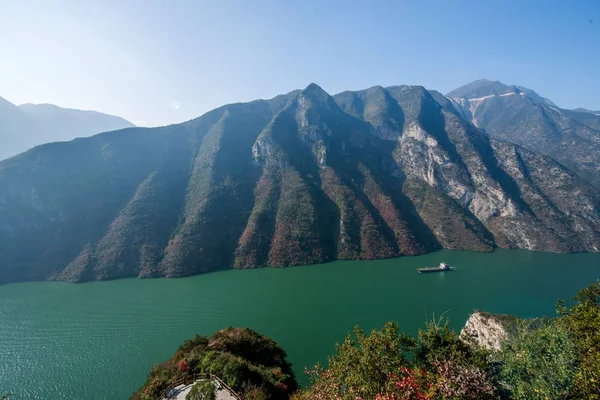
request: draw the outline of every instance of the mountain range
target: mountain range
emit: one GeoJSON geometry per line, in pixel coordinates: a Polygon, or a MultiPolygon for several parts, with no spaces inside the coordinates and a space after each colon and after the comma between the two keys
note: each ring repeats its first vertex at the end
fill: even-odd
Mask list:
{"type": "Polygon", "coordinates": [[[2,145],[0,149],[0,160],[13,156],[30,148],[44,143],[71,140],[78,137],[85,137],[95,134],[134,126],[133,124],[119,117],[92,111],[87,111],[64,108],[49,104],[25,104],[18,106],[0,97],[0,141],[2,145]]]}
{"type": "Polygon", "coordinates": [[[374,87],[360,91],[348,91],[331,96],[315,84],[273,99],[226,105],[185,123],[157,128],[131,128],[67,142],[43,145],[0,163],[0,282],[35,280],[87,281],[132,277],[183,276],[227,268],[281,267],[324,262],[336,259],[372,259],[420,254],[441,248],[488,251],[496,247],[562,252],[600,251],[600,190],[592,183],[597,182],[596,154],[585,164],[579,146],[597,144],[593,112],[572,111],[574,118],[528,89],[478,81],[445,95],[417,86],[374,87]],[[557,154],[546,136],[554,134],[561,145],[575,143],[572,156],[557,154]],[[488,110],[496,104],[503,118],[495,121],[488,110]],[[532,138],[518,138],[510,132],[511,126],[532,138]],[[576,118],[581,114],[590,115],[591,123],[576,118]],[[526,121],[530,128],[524,129],[517,121],[526,121]]]}
{"type": "Polygon", "coordinates": [[[600,113],[583,109],[567,110],[559,108],[551,101],[540,96],[532,90],[519,86],[508,86],[496,81],[479,80],[446,94],[455,109],[465,118],[494,138],[511,142],[542,154],[548,155],[574,171],[587,180],[597,185],[600,185],[600,113]]]}

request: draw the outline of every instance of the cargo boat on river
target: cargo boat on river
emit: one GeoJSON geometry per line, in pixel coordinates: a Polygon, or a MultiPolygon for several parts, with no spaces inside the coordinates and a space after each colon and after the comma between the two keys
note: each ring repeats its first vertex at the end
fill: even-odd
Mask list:
{"type": "Polygon", "coordinates": [[[419,268],[417,271],[420,273],[442,272],[445,271],[451,271],[452,269],[449,265],[442,261],[438,267],[431,267],[419,268]]]}

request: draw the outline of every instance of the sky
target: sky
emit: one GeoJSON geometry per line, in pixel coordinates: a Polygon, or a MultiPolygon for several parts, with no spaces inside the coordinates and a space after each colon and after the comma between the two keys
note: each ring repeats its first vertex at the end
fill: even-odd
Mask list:
{"type": "Polygon", "coordinates": [[[189,120],[223,104],[271,97],[316,83],[331,94],[381,85],[417,84],[446,93],[464,84],[482,78],[529,87],[564,108],[583,107],[600,111],[600,0],[504,0],[500,1],[434,0],[301,0],[0,0],[0,96],[14,103],[50,103],[65,107],[95,110],[121,116],[141,126],[163,125],[189,120]]]}

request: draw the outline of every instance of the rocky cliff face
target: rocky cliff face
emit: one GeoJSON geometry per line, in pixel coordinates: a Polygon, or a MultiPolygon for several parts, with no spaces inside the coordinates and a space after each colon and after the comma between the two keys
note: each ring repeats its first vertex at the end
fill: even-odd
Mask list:
{"type": "Polygon", "coordinates": [[[549,100],[542,97],[530,89],[518,86],[510,86],[497,82],[478,80],[448,93],[446,99],[438,97],[441,104],[450,111],[455,110],[463,117],[488,133],[491,137],[517,144],[535,152],[548,155],[579,174],[583,178],[596,185],[600,185],[600,115],[586,110],[562,110],[549,100]],[[451,108],[447,103],[448,99],[452,104],[451,108]]]}
{"type": "Polygon", "coordinates": [[[507,325],[514,323],[515,317],[505,316],[499,316],[479,311],[475,311],[469,318],[461,331],[460,336],[464,341],[477,345],[490,350],[500,350],[502,344],[509,336],[507,325]]]}
{"type": "Polygon", "coordinates": [[[269,100],[224,106],[187,123],[154,129],[133,128],[69,142],[42,146],[0,163],[0,282],[51,279],[78,281],[126,277],[182,276],[225,268],[281,267],[322,262],[335,259],[370,259],[420,254],[440,247],[488,252],[496,246],[560,252],[600,251],[600,192],[551,158],[491,138],[453,111],[440,105],[426,89],[417,86],[375,87],[364,91],[340,93],[332,98],[314,83],[305,89],[269,100]]]}

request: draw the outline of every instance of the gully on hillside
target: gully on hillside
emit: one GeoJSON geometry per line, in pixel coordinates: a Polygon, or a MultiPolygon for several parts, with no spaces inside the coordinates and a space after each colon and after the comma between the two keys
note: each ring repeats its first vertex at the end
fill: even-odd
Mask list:
{"type": "Polygon", "coordinates": [[[600,185],[600,113],[581,109],[575,110],[560,109],[551,101],[540,96],[532,90],[519,86],[508,86],[496,81],[478,80],[448,93],[446,100],[450,99],[451,104],[442,104],[450,110],[454,110],[493,137],[514,143],[541,154],[549,155],[596,186],[600,185]]]}
{"type": "Polygon", "coordinates": [[[183,276],[224,268],[284,267],[342,259],[370,259],[419,254],[440,248],[491,251],[495,246],[559,252],[600,251],[600,195],[598,190],[551,158],[487,136],[443,101],[443,97],[418,86],[380,87],[330,96],[313,83],[304,90],[266,100],[224,106],[187,123],[152,129],[133,128],[69,142],[42,146],[0,163],[0,282],[53,279],[79,281],[127,277],[183,276]]]}

